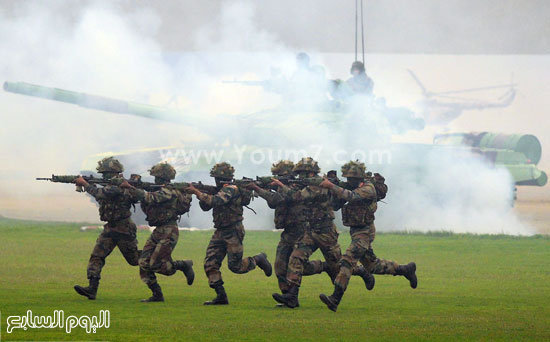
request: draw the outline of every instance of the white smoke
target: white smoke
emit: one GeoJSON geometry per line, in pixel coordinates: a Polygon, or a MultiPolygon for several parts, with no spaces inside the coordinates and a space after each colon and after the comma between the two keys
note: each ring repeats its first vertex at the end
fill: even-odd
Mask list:
{"type": "MultiPolygon", "coordinates": [[[[163,106],[179,107],[185,115],[198,115],[200,129],[179,125],[79,108],[74,106],[0,92],[3,108],[0,135],[3,160],[9,165],[0,174],[1,213],[20,217],[97,220],[97,212],[83,195],[69,191],[70,186],[35,183],[32,178],[54,173],[74,173],[80,171],[81,160],[90,154],[173,145],[187,147],[195,143],[204,148],[231,150],[232,143],[247,144],[249,149],[301,150],[292,160],[308,154],[318,157],[323,170],[340,167],[333,154],[342,150],[346,159],[356,159],[352,151],[389,148],[390,128],[388,121],[375,112],[352,110],[346,113],[319,113],[314,110],[301,111],[283,110],[274,115],[254,114],[244,121],[231,120],[233,114],[258,112],[278,106],[283,96],[266,92],[262,88],[223,84],[222,79],[260,80],[270,77],[269,68],[274,65],[289,79],[295,67],[295,50],[285,46],[276,35],[265,30],[255,20],[255,3],[251,1],[223,2],[215,24],[207,23],[193,31],[197,51],[171,55],[165,52],[156,41],[161,19],[151,8],[121,8],[112,2],[93,2],[76,8],[70,6],[72,15],[66,17],[63,10],[70,2],[19,2],[9,9],[0,7],[0,80],[22,81],[163,106]],[[43,198],[58,199],[44,204],[43,198]]],[[[421,170],[411,173],[396,164],[380,166],[391,188],[386,204],[380,204],[377,219],[378,230],[440,230],[461,232],[525,234],[529,232],[509,210],[510,178],[503,170],[493,169],[475,159],[459,162],[450,156],[426,156],[421,152],[412,152],[411,159],[422,159],[421,170]]],[[[272,227],[272,213],[262,201],[255,200],[252,207],[260,210],[258,215],[246,214],[246,227],[254,229],[272,227]]],[[[236,166],[238,176],[268,175],[269,157],[262,165],[253,165],[246,159],[236,166]]],[[[210,214],[200,212],[195,204],[187,223],[202,227],[210,226],[210,214]]],[[[322,56],[311,52],[313,65],[322,64],[322,56]]],[[[377,165],[366,160],[370,169],[377,171],[377,165]]],[[[316,103],[302,104],[303,108],[315,108],[316,103]]],[[[211,165],[204,165],[204,174],[211,165]]]]}

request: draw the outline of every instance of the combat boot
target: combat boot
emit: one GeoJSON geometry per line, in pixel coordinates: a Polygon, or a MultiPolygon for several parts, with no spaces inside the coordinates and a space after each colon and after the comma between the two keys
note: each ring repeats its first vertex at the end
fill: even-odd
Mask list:
{"type": "Polygon", "coordinates": [[[353,276],[354,275],[360,276],[363,280],[365,284],[367,290],[369,290],[369,291],[373,289],[375,285],[375,279],[373,275],[363,267],[361,265],[360,267],[356,267],[353,272],[353,276]]]}
{"type": "Polygon", "coordinates": [[[415,289],[417,286],[417,277],[415,273],[416,271],[416,264],[413,262],[408,263],[410,264],[404,265],[399,265],[396,270],[396,274],[394,275],[400,275],[405,276],[405,278],[409,280],[411,288],[415,289]]]}
{"type": "Polygon", "coordinates": [[[266,276],[269,277],[272,275],[272,266],[268,260],[266,254],[262,252],[262,253],[259,254],[253,257],[258,267],[263,270],[266,276]]]}
{"type": "MultiPolygon", "coordinates": [[[[284,304],[282,303],[278,303],[277,302],[276,307],[282,308],[283,307],[288,307],[284,304]]],[[[296,302],[296,307],[299,307],[299,301],[297,297],[296,302]]],[[[288,293],[288,291],[284,290],[286,291],[282,291],[283,296],[284,295],[288,293]]]]}
{"type": "Polygon", "coordinates": [[[344,293],[343,289],[339,286],[336,285],[333,293],[330,297],[324,294],[320,294],[320,298],[327,306],[331,311],[336,312],[339,304],[344,293]]]}
{"type": "Polygon", "coordinates": [[[278,302],[290,308],[295,308],[299,306],[298,298],[299,288],[298,286],[294,285],[292,285],[289,289],[287,293],[282,294],[276,293],[272,294],[272,297],[278,302]]]}
{"type": "Polygon", "coordinates": [[[193,265],[193,261],[191,260],[178,260],[173,263],[175,268],[183,272],[187,280],[187,285],[192,285],[194,281],[195,276],[194,271],[192,267],[193,265]]]}
{"type": "Polygon", "coordinates": [[[141,302],[164,302],[164,298],[159,284],[155,282],[154,284],[150,285],[148,285],[152,292],[152,296],[150,298],[146,299],[142,299],[141,302]]]}
{"type": "Polygon", "coordinates": [[[91,300],[95,300],[99,283],[99,278],[93,277],[89,279],[89,286],[87,287],[83,287],[79,285],[75,285],[74,288],[77,293],[81,295],[86,297],[91,300]]]}
{"type": "Polygon", "coordinates": [[[204,302],[204,305],[225,305],[229,304],[227,295],[223,286],[224,285],[219,285],[214,288],[216,292],[217,295],[213,300],[204,302]]]}

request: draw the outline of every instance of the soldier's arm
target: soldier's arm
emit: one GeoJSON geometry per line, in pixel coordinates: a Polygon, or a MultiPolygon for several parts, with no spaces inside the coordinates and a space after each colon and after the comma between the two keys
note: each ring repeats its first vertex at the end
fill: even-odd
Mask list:
{"type": "Polygon", "coordinates": [[[158,191],[152,192],[148,192],[142,189],[134,188],[129,190],[132,197],[139,201],[147,203],[155,203],[159,204],[173,199],[174,195],[171,191],[165,188],[162,188],[158,191]]]}
{"type": "Polygon", "coordinates": [[[234,198],[238,196],[239,191],[237,186],[234,185],[224,186],[217,194],[213,195],[206,194],[202,192],[196,196],[202,201],[212,207],[216,207],[227,204],[229,202],[234,198]]]}
{"type": "Polygon", "coordinates": [[[273,209],[284,202],[285,202],[285,197],[280,193],[267,190],[259,188],[260,189],[255,190],[255,191],[261,198],[265,199],[269,207],[273,209]]]}
{"type": "Polygon", "coordinates": [[[333,194],[340,199],[351,202],[362,200],[376,200],[376,191],[373,184],[368,183],[354,190],[348,190],[343,188],[336,185],[333,185],[330,189],[333,194]]]}
{"type": "Polygon", "coordinates": [[[96,199],[105,199],[114,197],[122,194],[123,193],[123,189],[119,188],[118,186],[108,185],[104,187],[100,188],[93,184],[88,183],[84,188],[85,191],[91,195],[96,199]]]}

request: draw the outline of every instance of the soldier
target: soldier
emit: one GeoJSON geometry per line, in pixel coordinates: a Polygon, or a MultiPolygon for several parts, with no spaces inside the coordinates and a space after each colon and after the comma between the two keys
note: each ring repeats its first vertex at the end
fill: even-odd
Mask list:
{"type": "MultiPolygon", "coordinates": [[[[326,260],[326,270],[333,282],[339,271],[338,263],[341,257],[341,251],[338,242],[338,233],[333,222],[334,216],[332,205],[332,197],[329,190],[315,185],[309,185],[300,190],[290,188],[275,178],[274,183],[294,201],[305,204],[305,213],[308,224],[308,228],[303,236],[298,242],[290,257],[287,275],[289,286],[287,293],[274,293],[273,297],[276,301],[293,309],[298,306],[298,293],[305,266],[312,253],[320,249],[326,260]]],[[[317,162],[308,157],[301,160],[294,166],[294,172],[298,174],[300,179],[313,178],[319,178],[320,169],[317,162]]],[[[371,283],[373,277],[369,274],[364,274],[365,283],[371,283]]]]}
{"type": "MultiPolygon", "coordinates": [[[[287,280],[288,262],[295,245],[302,238],[307,226],[307,220],[305,214],[305,207],[303,203],[293,201],[280,192],[271,191],[263,189],[254,183],[251,183],[249,187],[256,192],[257,195],[265,199],[271,209],[275,209],[274,221],[276,229],[283,229],[276,252],[276,257],[274,265],[279,287],[283,294],[288,293],[289,285],[287,280]]],[[[294,162],[286,160],[282,160],[272,165],[271,173],[276,177],[293,177],[294,162]]],[[[318,274],[326,270],[326,263],[316,260],[305,263],[303,274],[304,276],[318,274]]],[[[281,303],[277,306],[283,306],[281,303]]]]}
{"type": "Polygon", "coordinates": [[[350,228],[351,243],[340,262],[340,270],[334,282],[334,293],[330,296],[321,293],[320,298],[330,310],[335,312],[346,289],[353,269],[359,260],[370,273],[398,275],[405,276],[413,289],[417,287],[416,264],[412,262],[406,265],[399,265],[393,261],[384,260],[376,257],[371,246],[375,237],[374,214],[377,208],[377,192],[374,184],[375,180],[371,178],[365,182],[365,164],[358,162],[351,161],[342,166],[342,175],[348,179],[346,183],[342,184],[345,188],[336,185],[326,179],[319,185],[325,189],[329,189],[332,194],[345,201],[342,209],[343,223],[350,228]]]}
{"type": "MultiPolygon", "coordinates": [[[[139,257],[138,244],[136,237],[136,226],[130,217],[131,215],[130,208],[136,202],[128,192],[115,185],[109,185],[99,188],[80,177],[75,182],[77,186],[83,187],[85,191],[95,198],[99,205],[99,212],[101,221],[105,221],[104,229],[98,237],[87,266],[87,276],[89,280],[89,286],[85,287],[77,285],[73,286],[77,293],[91,300],[95,300],[99,283],[101,271],[105,263],[105,259],[117,246],[130,266],[137,266],[139,257]]],[[[115,178],[121,178],[121,174],[124,170],[123,165],[117,160],[112,157],[107,157],[98,162],[97,170],[105,180],[111,180],[115,178]]]]}
{"type": "Polygon", "coordinates": [[[190,208],[191,196],[181,192],[169,184],[175,177],[176,171],[169,163],[159,163],[150,169],[150,175],[155,177],[155,183],[161,187],[156,191],[148,192],[142,189],[137,189],[125,181],[120,186],[129,190],[133,197],[141,202],[141,207],[146,216],[147,223],[155,228],[146,243],[139,259],[140,273],[141,280],[152,290],[151,298],[140,300],[144,302],[163,302],[164,298],[161,288],[157,281],[155,273],[170,276],[181,270],[187,279],[188,286],[194,282],[193,260],[179,260],[173,261],[171,255],[178,241],[179,233],[177,222],[182,214],[188,212],[190,208]]]}
{"type": "Polygon", "coordinates": [[[352,77],[347,80],[346,83],[352,91],[356,94],[368,95],[372,95],[374,85],[372,79],[366,74],[365,67],[363,63],[359,61],[352,62],[352,65],[350,71],[352,77]]]}
{"type": "Polygon", "coordinates": [[[245,233],[243,225],[243,206],[249,205],[251,198],[251,192],[231,184],[222,184],[223,181],[232,182],[235,169],[229,164],[225,162],[214,165],[210,172],[211,176],[215,178],[218,191],[216,194],[205,194],[190,184],[188,189],[189,193],[195,194],[200,201],[199,205],[204,212],[213,209],[213,218],[215,230],[207,249],[204,265],[205,272],[208,278],[210,287],[214,289],[217,295],[212,301],[206,301],[204,305],[223,305],[228,304],[228,299],[224,288],[220,270],[221,264],[226,255],[228,256],[228,267],[232,272],[240,274],[246,273],[252,270],[257,266],[263,270],[266,276],[272,276],[272,267],[264,252],[252,257],[243,258],[243,240],[245,233]]]}

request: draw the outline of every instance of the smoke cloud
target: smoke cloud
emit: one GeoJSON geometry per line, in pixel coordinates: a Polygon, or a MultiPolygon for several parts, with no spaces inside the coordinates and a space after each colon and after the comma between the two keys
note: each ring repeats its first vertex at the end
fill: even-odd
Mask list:
{"type": "MultiPolygon", "coordinates": [[[[309,96],[297,107],[285,106],[285,95],[266,91],[262,88],[222,83],[221,80],[263,80],[278,75],[290,80],[295,70],[295,49],[289,47],[275,34],[264,29],[256,19],[254,2],[223,2],[215,24],[205,22],[192,31],[194,52],[174,53],[164,51],[158,40],[162,19],[154,9],[146,7],[122,8],[111,2],[93,2],[70,8],[71,15],[63,16],[63,8],[69,3],[61,2],[25,2],[0,10],[0,80],[22,81],[178,109],[186,123],[182,125],[91,110],[59,103],[0,92],[4,125],[0,126],[1,152],[5,167],[0,172],[0,214],[19,217],[97,221],[96,209],[83,194],[72,193],[70,185],[37,184],[32,178],[56,173],[73,174],[84,170],[83,160],[94,154],[163,147],[157,158],[177,164],[179,173],[210,183],[208,170],[218,155],[236,165],[237,177],[269,174],[270,163],[282,158],[298,159],[309,154],[317,158],[323,170],[339,169],[342,163],[357,158],[367,162],[368,169],[385,174],[390,190],[386,203],[380,203],[377,218],[377,230],[438,230],[479,233],[530,234],[532,230],[517,219],[510,207],[512,184],[507,172],[490,166],[475,158],[456,159],[452,154],[433,153],[424,144],[415,149],[393,143],[408,137],[430,143],[434,128],[395,136],[395,124],[376,111],[354,102],[345,110],[319,112],[317,100],[309,96]],[[200,166],[189,170],[190,152],[197,154],[202,149],[212,158],[198,158],[200,166]],[[407,169],[406,161],[416,161],[414,170],[407,169]]],[[[375,80],[375,94],[387,97],[388,105],[413,107],[415,84],[404,85],[394,73],[405,69],[389,56],[367,55],[367,71],[375,80]]],[[[353,56],[349,54],[324,54],[309,51],[312,65],[319,66],[327,78],[347,78],[353,56]]],[[[268,229],[272,227],[272,213],[260,198],[251,205],[259,214],[246,213],[245,224],[248,229],[268,229]]],[[[211,226],[210,213],[202,213],[194,203],[189,217],[183,223],[204,228],[211,226]]],[[[148,159],[132,164],[132,171],[146,172],[152,162],[148,159]]],[[[412,63],[429,70],[433,63],[417,60],[412,63]]],[[[310,85],[292,89],[296,93],[311,93],[310,85]]]]}

